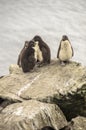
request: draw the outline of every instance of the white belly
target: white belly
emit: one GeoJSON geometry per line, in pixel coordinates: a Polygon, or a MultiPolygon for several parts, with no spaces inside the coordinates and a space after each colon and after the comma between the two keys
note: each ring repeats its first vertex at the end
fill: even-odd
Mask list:
{"type": "Polygon", "coordinates": [[[60,50],[59,55],[59,59],[62,61],[66,61],[70,59],[71,57],[72,59],[72,49],[70,44],[69,41],[62,41],[60,50]]]}
{"type": "Polygon", "coordinates": [[[42,51],[41,51],[39,47],[38,42],[37,42],[35,46],[36,47],[33,47],[35,51],[34,54],[34,56],[37,62],[38,59],[40,62],[43,61],[42,51]]]}
{"type": "Polygon", "coordinates": [[[40,62],[44,60],[43,59],[42,53],[40,49],[38,49],[37,56],[37,58],[40,62]]]}

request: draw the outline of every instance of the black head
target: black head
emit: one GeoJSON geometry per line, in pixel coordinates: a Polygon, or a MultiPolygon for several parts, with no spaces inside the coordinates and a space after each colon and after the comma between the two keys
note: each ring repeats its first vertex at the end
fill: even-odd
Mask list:
{"type": "Polygon", "coordinates": [[[28,47],[30,47],[31,48],[35,46],[35,42],[31,40],[30,42],[29,40],[28,47]]]}
{"type": "Polygon", "coordinates": [[[33,42],[34,40],[35,42],[38,41],[40,41],[38,42],[42,41],[42,38],[38,35],[37,35],[33,38],[33,42]]]}
{"type": "Polygon", "coordinates": [[[24,48],[27,48],[29,44],[29,41],[25,41],[24,48]]]}
{"type": "Polygon", "coordinates": [[[46,126],[41,129],[42,130],[55,130],[55,129],[49,126],[46,126]]]}
{"type": "Polygon", "coordinates": [[[68,37],[65,35],[62,36],[62,41],[68,40],[68,37]]]}

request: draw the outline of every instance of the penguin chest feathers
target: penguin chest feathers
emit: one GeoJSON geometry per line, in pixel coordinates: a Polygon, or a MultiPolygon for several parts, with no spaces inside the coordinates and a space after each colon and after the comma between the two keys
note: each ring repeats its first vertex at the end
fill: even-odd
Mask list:
{"type": "Polygon", "coordinates": [[[40,62],[43,61],[42,51],[40,49],[38,42],[34,42],[36,43],[35,46],[36,47],[33,47],[35,51],[34,54],[34,56],[37,62],[38,59],[40,62]]]}
{"type": "Polygon", "coordinates": [[[67,40],[61,42],[61,47],[59,51],[59,59],[63,61],[70,60],[68,59],[72,58],[72,52],[73,54],[72,49],[70,42],[67,40]]]}

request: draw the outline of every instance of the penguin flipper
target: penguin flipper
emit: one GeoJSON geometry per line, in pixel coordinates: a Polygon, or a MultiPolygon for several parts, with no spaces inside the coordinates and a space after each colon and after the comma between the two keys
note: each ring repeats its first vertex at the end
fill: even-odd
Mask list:
{"type": "Polygon", "coordinates": [[[61,41],[60,43],[57,54],[57,58],[59,58],[59,54],[61,47],[61,41]]]}
{"type": "Polygon", "coordinates": [[[74,56],[74,51],[72,46],[71,45],[72,52],[72,56],[74,56]]]}
{"type": "Polygon", "coordinates": [[[21,66],[21,61],[20,54],[19,54],[17,62],[17,66],[18,64],[20,68],[21,66]]]}

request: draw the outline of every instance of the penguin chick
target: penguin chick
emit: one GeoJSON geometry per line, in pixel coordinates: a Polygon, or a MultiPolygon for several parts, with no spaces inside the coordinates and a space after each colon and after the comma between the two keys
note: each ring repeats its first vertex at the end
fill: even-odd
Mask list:
{"type": "Polygon", "coordinates": [[[18,57],[17,64],[17,66],[18,64],[20,68],[21,66],[21,59],[23,54],[27,48],[29,43],[29,41],[25,41],[24,47],[22,49],[18,57]]]}
{"type": "Polygon", "coordinates": [[[33,41],[29,41],[27,48],[25,50],[22,55],[21,60],[21,66],[24,73],[29,72],[32,70],[33,70],[33,69],[35,66],[36,61],[35,57],[34,53],[35,55],[35,48],[34,50],[35,46],[35,43],[33,41]]]}
{"type": "Polygon", "coordinates": [[[37,61],[41,64],[39,65],[44,64],[50,64],[51,58],[51,54],[49,46],[44,42],[40,36],[36,35],[32,40],[37,43],[38,43],[37,47],[38,45],[37,57],[37,61]]]}

